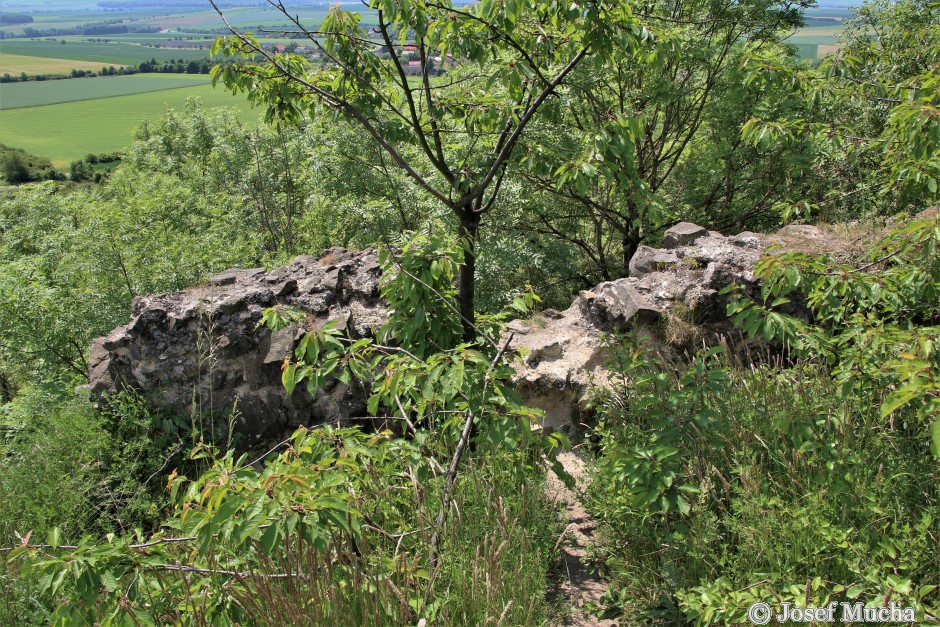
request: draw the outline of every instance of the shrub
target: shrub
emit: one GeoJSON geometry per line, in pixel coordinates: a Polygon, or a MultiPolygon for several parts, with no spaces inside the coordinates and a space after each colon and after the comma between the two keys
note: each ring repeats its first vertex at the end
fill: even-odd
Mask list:
{"type": "Polygon", "coordinates": [[[759,299],[733,302],[728,311],[747,334],[776,344],[782,355],[777,366],[740,367],[719,348],[698,353],[690,363],[667,364],[653,359],[629,341],[614,346],[615,385],[598,399],[600,469],[592,491],[594,512],[601,518],[610,545],[601,554],[611,569],[614,585],[607,599],[608,613],[627,613],[640,620],[664,619],[702,624],[744,623],[750,604],[771,599],[820,608],[833,601],[860,601],[879,608],[891,601],[916,608],[919,617],[940,616],[937,522],[940,518],[940,474],[934,457],[940,457],[940,354],[938,350],[939,230],[936,215],[901,226],[885,236],[866,257],[854,264],[798,253],[768,255],[757,264],[756,273],[763,281],[759,299]],[[794,301],[805,305],[810,315],[799,319],[780,310],[794,301]]]}
{"type": "Polygon", "coordinates": [[[922,437],[899,425],[915,417],[909,409],[894,424],[882,418],[877,404],[844,396],[826,368],[806,361],[780,371],[767,366],[738,367],[721,351],[702,352],[689,364],[662,364],[627,344],[615,347],[623,382],[598,399],[599,470],[591,491],[591,510],[600,518],[606,542],[599,554],[610,570],[612,587],[605,601],[608,615],[627,614],[636,622],[663,620],[701,624],[744,623],[751,603],[773,599],[821,608],[831,601],[861,600],[879,606],[889,598],[903,606],[917,606],[918,615],[938,613],[937,585],[940,573],[935,559],[940,543],[935,531],[940,509],[937,468],[922,437]]]}
{"type": "Polygon", "coordinates": [[[30,180],[30,173],[23,155],[17,152],[11,151],[5,153],[0,161],[0,172],[8,183],[22,183],[30,180]]]}
{"type": "MultiPolygon", "coordinates": [[[[531,426],[538,413],[522,406],[506,382],[511,371],[502,360],[505,349],[494,344],[507,314],[480,318],[485,332],[480,344],[434,345],[438,339],[459,338],[393,320],[421,310],[443,316],[441,329],[459,329],[456,310],[432,308],[430,302],[443,296],[428,281],[437,281],[431,263],[448,278],[451,260],[430,242],[417,239],[397,264],[383,254],[387,273],[382,286],[409,294],[379,337],[388,345],[368,339],[350,340],[330,324],[306,333],[283,367],[283,381],[289,393],[302,382],[313,396],[331,378],[349,383],[354,378],[371,388],[370,413],[385,424],[371,434],[356,428],[298,428],[281,453],[254,460],[219,451],[200,437],[187,456],[197,467],[170,458],[157,466],[167,447],[156,435],[173,431],[174,425],[155,430],[160,415],[142,410],[133,398],[112,403],[103,423],[124,446],[108,460],[124,471],[115,483],[122,533],[85,537],[68,546],[59,528],[50,529],[45,543],[26,539],[5,558],[37,582],[38,594],[64,600],[55,610],[54,621],[95,623],[106,619],[145,623],[185,622],[260,624],[413,624],[421,618],[444,624],[502,622],[525,624],[540,621],[553,536],[552,515],[541,489],[546,462],[563,442],[559,435],[543,436],[531,426]],[[175,507],[154,535],[128,526],[129,517],[147,521],[152,510],[139,507],[138,494],[147,505],[151,478],[166,484],[175,507]],[[385,426],[403,424],[398,434],[385,426]]],[[[268,309],[262,321],[276,330],[303,319],[301,311],[268,309]]]]}

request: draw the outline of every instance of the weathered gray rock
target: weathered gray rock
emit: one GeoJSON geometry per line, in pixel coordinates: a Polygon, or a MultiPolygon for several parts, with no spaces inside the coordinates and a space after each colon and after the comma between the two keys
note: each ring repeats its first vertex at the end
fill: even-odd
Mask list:
{"type": "MultiPolygon", "coordinates": [[[[267,272],[263,269],[231,269],[209,279],[202,285],[173,294],[152,295],[134,299],[130,322],[92,343],[89,362],[90,388],[97,397],[106,397],[128,387],[178,411],[188,413],[202,407],[224,412],[237,408],[236,429],[246,446],[279,438],[296,427],[366,415],[366,394],[360,387],[333,381],[313,399],[301,386],[289,397],[281,385],[281,363],[290,357],[299,338],[308,330],[334,319],[353,337],[369,336],[387,318],[387,309],[378,296],[380,272],[376,251],[354,252],[331,248],[319,257],[299,256],[288,266],[267,272]],[[277,304],[295,307],[309,314],[304,321],[274,334],[256,327],[264,308],[277,304]]],[[[547,425],[560,429],[578,424],[588,388],[607,382],[605,335],[630,329],[670,351],[669,328],[678,318],[713,339],[731,328],[724,314],[727,301],[719,292],[731,283],[754,289],[753,267],[768,239],[748,232],[729,238],[687,223],[669,229],[669,250],[640,247],[630,264],[631,276],[601,284],[582,293],[566,311],[546,310],[535,320],[511,322],[508,330],[515,334],[511,346],[520,356],[513,382],[527,404],[545,409],[547,425]]]]}
{"type": "Polygon", "coordinates": [[[187,414],[200,407],[223,413],[235,409],[236,429],[248,447],[259,439],[276,438],[298,426],[348,418],[365,412],[365,391],[335,381],[313,399],[301,386],[289,397],[281,384],[281,363],[292,354],[296,342],[305,332],[330,320],[339,321],[353,337],[367,336],[385,321],[388,311],[379,296],[380,267],[374,249],[357,253],[338,248],[325,251],[320,257],[299,256],[289,266],[266,273],[264,269],[231,269],[210,278],[202,285],[172,294],[151,295],[134,299],[129,323],[94,341],[90,351],[88,388],[97,397],[106,397],[124,389],[135,389],[160,404],[187,414]],[[273,335],[265,328],[256,328],[264,309],[277,304],[294,307],[309,314],[305,320],[273,335]]]}
{"type": "Polygon", "coordinates": [[[730,238],[730,242],[734,245],[747,248],[758,249],[762,248],[763,244],[759,235],[748,230],[730,238]]]}
{"type": "Polygon", "coordinates": [[[681,222],[666,230],[663,235],[663,244],[665,248],[672,249],[693,243],[698,238],[709,234],[708,230],[695,224],[686,222],[681,222]]]}
{"type": "Polygon", "coordinates": [[[732,329],[725,315],[727,298],[718,293],[729,285],[738,284],[747,289],[755,288],[753,267],[765,245],[765,239],[748,231],[731,238],[683,222],[667,232],[669,251],[640,246],[630,263],[630,277],[602,283],[590,291],[583,291],[569,309],[563,312],[544,312],[539,323],[515,321],[508,328],[515,333],[511,346],[521,355],[514,380],[518,391],[527,404],[544,409],[546,425],[556,429],[576,428],[580,421],[588,390],[595,384],[604,384],[611,375],[604,365],[609,357],[603,335],[630,329],[662,350],[671,352],[669,328],[677,320],[716,340],[732,329]]]}
{"type": "Polygon", "coordinates": [[[600,284],[593,291],[582,291],[577,302],[584,315],[598,329],[610,331],[624,330],[636,324],[648,324],[656,321],[662,311],[640,293],[630,281],[621,279],[600,284]]]}
{"type": "Polygon", "coordinates": [[[675,266],[678,262],[678,257],[673,251],[665,251],[653,248],[644,245],[640,245],[629,263],[629,277],[640,278],[645,275],[658,270],[664,270],[675,266]]]}

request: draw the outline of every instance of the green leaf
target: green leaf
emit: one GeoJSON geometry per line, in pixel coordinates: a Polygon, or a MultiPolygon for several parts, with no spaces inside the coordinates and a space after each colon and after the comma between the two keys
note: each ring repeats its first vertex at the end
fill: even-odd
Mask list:
{"type": "Polygon", "coordinates": [[[278,521],[273,523],[265,530],[260,539],[260,545],[262,549],[266,554],[271,555],[278,544],[281,533],[281,528],[280,521],[278,521]]]}
{"type": "Polygon", "coordinates": [[[57,549],[60,546],[61,530],[59,527],[54,527],[47,533],[47,542],[53,549],[57,549]]]}
{"type": "Polygon", "coordinates": [[[855,599],[859,597],[865,590],[866,586],[862,584],[855,584],[849,588],[846,592],[846,597],[850,599],[855,599]]]}
{"type": "Polygon", "coordinates": [[[298,382],[296,375],[298,365],[295,363],[285,363],[282,370],[282,383],[287,391],[288,395],[292,394],[298,382]]]}
{"type": "Polygon", "coordinates": [[[102,585],[109,592],[114,592],[118,587],[118,583],[117,579],[114,575],[110,570],[106,570],[100,573],[102,585]]]}
{"type": "Polygon", "coordinates": [[[923,392],[915,386],[904,386],[888,396],[881,406],[881,418],[886,417],[901,407],[905,405],[922,394],[923,392]]]}
{"type": "Polygon", "coordinates": [[[368,399],[367,409],[370,415],[373,416],[377,415],[379,404],[381,399],[379,394],[374,394],[368,399]]]}
{"type": "Polygon", "coordinates": [[[677,496],[677,505],[679,512],[683,515],[687,515],[691,512],[691,507],[689,503],[686,499],[681,496],[677,496]]]}
{"type": "Polygon", "coordinates": [[[557,458],[552,460],[551,467],[554,473],[564,484],[568,489],[572,490],[576,489],[576,483],[574,477],[568,472],[557,458]]]}

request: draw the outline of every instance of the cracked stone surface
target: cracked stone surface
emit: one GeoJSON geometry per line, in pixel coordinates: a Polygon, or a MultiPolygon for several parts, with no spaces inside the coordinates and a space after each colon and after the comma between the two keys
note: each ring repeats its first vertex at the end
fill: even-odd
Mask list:
{"type": "Polygon", "coordinates": [[[379,297],[380,266],[375,250],[355,252],[337,248],[324,251],[320,256],[298,256],[290,265],[268,272],[261,268],[227,270],[194,287],[175,293],[142,296],[133,301],[130,322],[91,344],[88,388],[98,399],[132,388],[162,405],[182,413],[191,413],[195,405],[225,413],[235,408],[236,430],[248,446],[258,441],[276,439],[300,426],[338,420],[365,413],[365,394],[358,386],[332,382],[313,399],[301,385],[289,397],[281,384],[281,365],[304,333],[331,320],[339,322],[353,338],[367,336],[387,318],[387,309],[379,297]],[[267,328],[257,328],[264,309],[276,305],[295,307],[308,315],[302,322],[272,335],[267,328]]]}
{"type": "Polygon", "coordinates": [[[752,269],[770,239],[748,232],[729,237],[689,223],[681,223],[666,232],[667,249],[640,246],[630,263],[631,276],[600,284],[591,290],[584,290],[566,311],[546,310],[537,319],[513,322],[509,328],[514,334],[511,346],[520,356],[515,379],[517,388],[526,403],[544,410],[547,427],[565,430],[578,429],[588,390],[595,384],[603,384],[611,374],[604,366],[609,357],[603,335],[631,330],[667,351],[664,330],[671,320],[686,320],[711,341],[717,341],[732,328],[724,313],[730,297],[719,294],[725,287],[735,284],[752,291],[758,286],[752,269]]]}
{"type": "MultiPolygon", "coordinates": [[[[281,383],[281,366],[305,331],[334,320],[354,338],[368,336],[387,319],[388,309],[379,297],[380,266],[375,250],[355,252],[335,247],[315,256],[298,256],[290,265],[270,271],[260,268],[227,270],[198,285],[176,293],[141,296],[134,300],[129,323],[94,341],[90,350],[88,389],[99,399],[129,387],[178,412],[189,413],[197,406],[225,413],[237,408],[235,429],[249,447],[282,437],[298,426],[340,421],[365,414],[365,393],[358,384],[332,381],[312,399],[303,388],[288,397],[281,383]],[[304,321],[277,334],[256,327],[264,309],[277,304],[298,308],[308,314],[304,321]]],[[[605,334],[631,330],[668,351],[675,343],[667,337],[670,325],[683,324],[696,329],[696,340],[716,341],[731,329],[725,314],[728,297],[718,292],[734,283],[755,290],[754,265],[768,244],[783,238],[785,246],[820,241],[823,232],[815,227],[788,227],[773,237],[747,232],[729,237],[684,222],[666,231],[667,248],[640,247],[629,264],[631,275],[584,290],[566,310],[546,310],[531,320],[510,322],[511,349],[517,353],[515,384],[525,403],[543,409],[547,428],[576,429],[585,418],[582,411],[590,386],[607,382],[605,334]]]]}

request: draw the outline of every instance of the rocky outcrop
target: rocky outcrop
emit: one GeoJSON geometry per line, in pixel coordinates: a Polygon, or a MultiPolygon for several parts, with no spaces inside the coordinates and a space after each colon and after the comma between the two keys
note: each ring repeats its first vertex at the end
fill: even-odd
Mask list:
{"type": "MultiPolygon", "coordinates": [[[[251,445],[258,439],[276,438],[295,427],[365,415],[365,393],[357,386],[334,381],[314,399],[300,387],[289,397],[281,384],[281,366],[304,331],[337,319],[353,337],[367,336],[386,319],[387,310],[378,295],[380,272],[376,251],[352,252],[333,248],[318,257],[298,257],[288,266],[274,271],[233,269],[215,276],[202,285],[173,294],[153,295],[135,299],[130,322],[92,343],[90,365],[90,391],[102,398],[126,388],[136,389],[167,407],[186,413],[208,408],[227,412],[236,406],[237,430],[251,445]],[[257,325],[264,309],[277,304],[298,308],[309,315],[304,322],[274,335],[257,325]]],[[[520,356],[514,383],[526,403],[544,409],[548,426],[562,428],[577,424],[588,388],[607,379],[604,334],[632,329],[668,350],[721,336],[732,329],[725,316],[727,297],[719,292],[731,283],[754,289],[753,266],[771,238],[746,232],[729,238],[685,222],[665,231],[663,249],[640,246],[629,265],[630,277],[603,283],[581,294],[566,311],[548,310],[529,320],[511,322],[512,347],[520,356]]],[[[809,237],[811,233],[792,233],[785,237],[809,237]]]]}
{"type": "Polygon", "coordinates": [[[736,283],[749,290],[756,287],[752,268],[769,240],[748,231],[729,238],[690,223],[681,223],[665,232],[663,250],[641,245],[629,263],[630,277],[602,283],[589,291],[583,291],[566,311],[547,310],[529,321],[515,321],[509,326],[514,335],[512,346],[522,357],[515,376],[517,390],[528,404],[543,409],[547,426],[564,429],[579,424],[586,393],[592,384],[604,384],[610,373],[603,367],[609,357],[602,334],[631,329],[669,351],[674,345],[689,344],[701,339],[715,340],[732,330],[725,314],[728,297],[719,293],[723,288],[736,283]]]}
{"type": "Polygon", "coordinates": [[[345,418],[365,412],[365,394],[358,386],[334,382],[314,399],[301,386],[289,397],[281,384],[281,363],[290,355],[301,334],[330,320],[338,321],[353,337],[367,336],[385,320],[388,311],[379,298],[380,262],[374,249],[356,253],[341,249],[329,249],[317,257],[299,256],[288,266],[269,272],[262,269],[231,269],[211,278],[202,285],[175,293],[135,298],[129,323],[94,341],[90,349],[89,388],[93,395],[103,398],[124,389],[134,389],[162,405],[183,413],[210,410],[235,413],[237,431],[249,446],[258,439],[277,437],[297,426],[345,418]],[[276,305],[290,306],[308,313],[306,320],[275,334],[258,325],[264,309],[276,305]]]}

